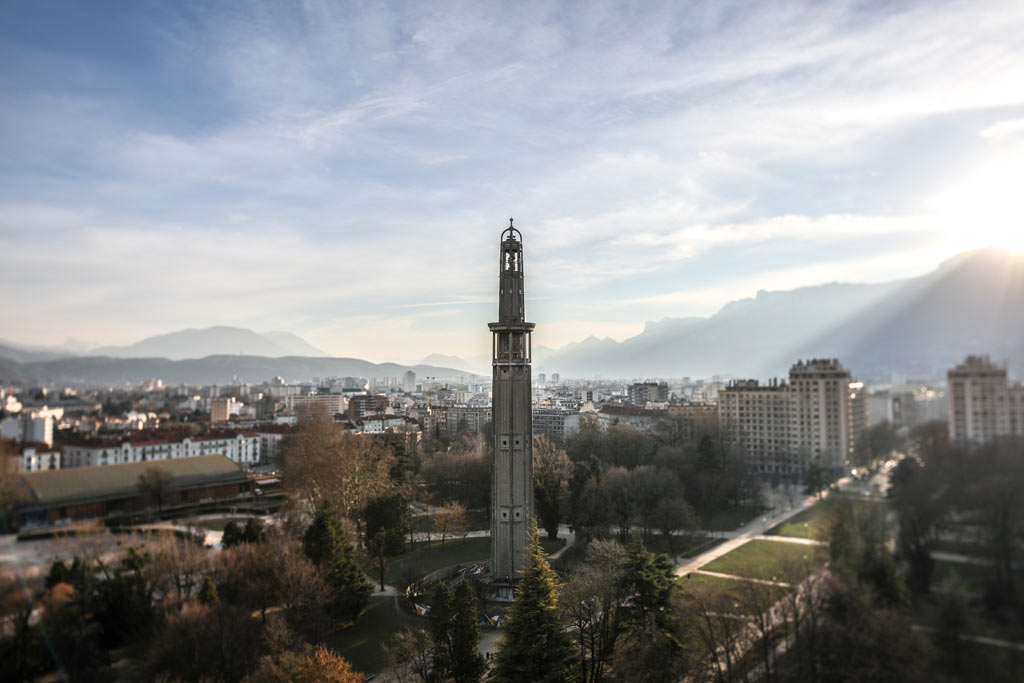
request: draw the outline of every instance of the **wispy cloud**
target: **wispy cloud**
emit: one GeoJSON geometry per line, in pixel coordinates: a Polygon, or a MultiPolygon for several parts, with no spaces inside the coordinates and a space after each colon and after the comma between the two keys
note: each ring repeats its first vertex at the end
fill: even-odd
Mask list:
{"type": "Polygon", "coordinates": [[[21,341],[57,341],[71,335],[108,343],[188,325],[226,323],[291,329],[330,349],[380,360],[418,347],[473,356],[489,315],[497,234],[510,212],[526,233],[528,285],[554,345],[592,333],[622,336],[640,328],[643,318],[711,312],[734,295],[840,277],[886,279],[925,269],[973,240],[968,212],[975,182],[1003,168],[992,147],[1019,138],[1024,114],[1024,8],[1015,2],[866,4],[854,2],[567,4],[377,3],[361,9],[319,0],[296,4],[255,0],[229,8],[206,5],[84,11],[69,1],[50,12],[30,5],[0,9],[0,57],[7,67],[0,76],[0,259],[4,317],[21,341]],[[935,201],[937,195],[959,197],[956,208],[935,201]]]}

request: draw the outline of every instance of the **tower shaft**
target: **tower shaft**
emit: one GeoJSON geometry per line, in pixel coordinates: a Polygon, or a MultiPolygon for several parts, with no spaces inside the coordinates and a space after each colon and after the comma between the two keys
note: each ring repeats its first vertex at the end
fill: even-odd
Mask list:
{"type": "Polygon", "coordinates": [[[500,246],[499,277],[499,321],[488,325],[492,333],[492,385],[493,455],[491,504],[491,572],[494,577],[515,579],[525,566],[525,553],[530,521],[533,515],[532,408],[532,389],[531,366],[533,323],[525,322],[523,258],[522,237],[518,230],[510,226],[502,235],[500,246]]]}

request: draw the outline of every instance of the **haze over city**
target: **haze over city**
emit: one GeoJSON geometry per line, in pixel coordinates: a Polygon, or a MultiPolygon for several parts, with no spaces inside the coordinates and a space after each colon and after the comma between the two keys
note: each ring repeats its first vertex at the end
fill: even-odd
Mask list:
{"type": "Polygon", "coordinates": [[[527,244],[528,317],[539,322],[534,344],[555,347],[591,335],[626,339],[661,317],[709,316],[732,299],[830,281],[881,282],[923,275],[959,252],[982,246],[1021,248],[1019,179],[1024,176],[1024,7],[1014,2],[956,3],[655,3],[517,4],[380,3],[358,11],[330,2],[209,5],[22,2],[6,4],[0,24],[0,145],[0,287],[4,291],[2,339],[22,344],[59,345],[71,338],[97,345],[122,345],[181,328],[225,325],[294,332],[332,355],[412,362],[431,352],[477,357],[490,348],[485,322],[494,318],[494,236],[513,214],[527,244]]]}

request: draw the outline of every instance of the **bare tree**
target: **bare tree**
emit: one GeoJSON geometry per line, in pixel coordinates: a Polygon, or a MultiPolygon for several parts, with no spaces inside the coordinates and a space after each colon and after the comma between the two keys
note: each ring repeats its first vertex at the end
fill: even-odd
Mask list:
{"type": "Polygon", "coordinates": [[[435,530],[439,532],[441,536],[441,544],[443,547],[446,537],[466,534],[468,530],[468,522],[466,514],[466,508],[462,503],[454,501],[448,501],[440,508],[435,516],[435,530]]]}
{"type": "Polygon", "coordinates": [[[568,479],[572,472],[572,465],[565,451],[554,448],[547,437],[534,437],[534,489],[538,519],[551,540],[557,538],[558,528],[567,491],[568,479]]]}
{"type": "Polygon", "coordinates": [[[683,500],[678,498],[668,498],[660,501],[653,513],[651,523],[660,530],[668,545],[670,554],[675,556],[675,533],[681,531],[686,531],[688,538],[688,543],[699,524],[695,513],[691,506],[683,500]]]}
{"type": "Polygon", "coordinates": [[[169,617],[161,633],[155,640],[144,669],[146,680],[220,681],[226,683],[237,683],[252,669],[259,655],[259,626],[251,617],[247,610],[229,606],[213,608],[190,602],[180,612],[169,617]]]}
{"type": "Polygon", "coordinates": [[[747,626],[747,621],[739,611],[735,599],[724,593],[715,593],[702,588],[692,592],[689,604],[695,629],[706,656],[706,664],[709,674],[719,683],[735,680],[737,657],[742,630],[747,626]]]}
{"type": "Polygon", "coordinates": [[[142,494],[147,496],[157,504],[158,513],[162,511],[163,506],[170,492],[173,476],[166,468],[159,465],[155,465],[146,469],[138,478],[137,487],[142,494]]]}
{"type": "Polygon", "coordinates": [[[398,683],[412,683],[431,680],[433,653],[430,637],[426,631],[418,629],[414,630],[404,629],[392,635],[384,647],[386,654],[388,666],[388,671],[398,683]]]}
{"type": "Polygon", "coordinates": [[[368,436],[343,432],[326,410],[312,410],[301,416],[299,428],[282,443],[281,454],[284,486],[308,501],[315,512],[323,508],[333,509],[341,517],[351,519],[360,527],[362,513],[368,501],[392,492],[394,485],[389,476],[395,459],[391,449],[368,436]]]}
{"type": "Polygon", "coordinates": [[[595,683],[604,679],[605,669],[620,634],[619,611],[623,604],[624,597],[620,590],[620,575],[625,556],[625,549],[615,541],[595,540],[588,547],[585,561],[571,574],[568,581],[561,591],[560,602],[570,622],[570,628],[575,640],[578,660],[578,680],[582,683],[595,683]]]}
{"type": "Polygon", "coordinates": [[[206,552],[192,541],[179,539],[172,533],[164,533],[157,542],[150,547],[150,562],[146,564],[143,573],[149,584],[154,586],[168,607],[176,611],[192,598],[194,590],[201,584],[207,564],[206,552]]]}
{"type": "Polygon", "coordinates": [[[737,595],[737,602],[744,612],[750,616],[750,623],[756,633],[752,646],[756,649],[763,670],[757,679],[770,683],[777,679],[776,662],[776,635],[781,628],[781,609],[775,606],[781,596],[778,587],[769,584],[751,581],[741,581],[737,595]]]}
{"type": "Polygon", "coordinates": [[[29,498],[29,492],[23,484],[17,465],[17,449],[13,441],[5,439],[0,439],[0,529],[5,533],[14,528],[13,512],[16,505],[29,498]]]}

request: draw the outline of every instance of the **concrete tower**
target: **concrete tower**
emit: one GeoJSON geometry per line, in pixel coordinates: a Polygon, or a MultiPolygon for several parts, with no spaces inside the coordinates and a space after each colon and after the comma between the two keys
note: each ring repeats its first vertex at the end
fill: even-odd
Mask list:
{"type": "Polygon", "coordinates": [[[525,566],[525,551],[530,521],[533,514],[531,365],[533,323],[525,322],[524,301],[523,245],[521,233],[513,227],[511,218],[510,225],[501,235],[499,267],[499,321],[489,324],[492,336],[493,455],[491,521],[491,575],[496,579],[515,579],[525,566]]]}

